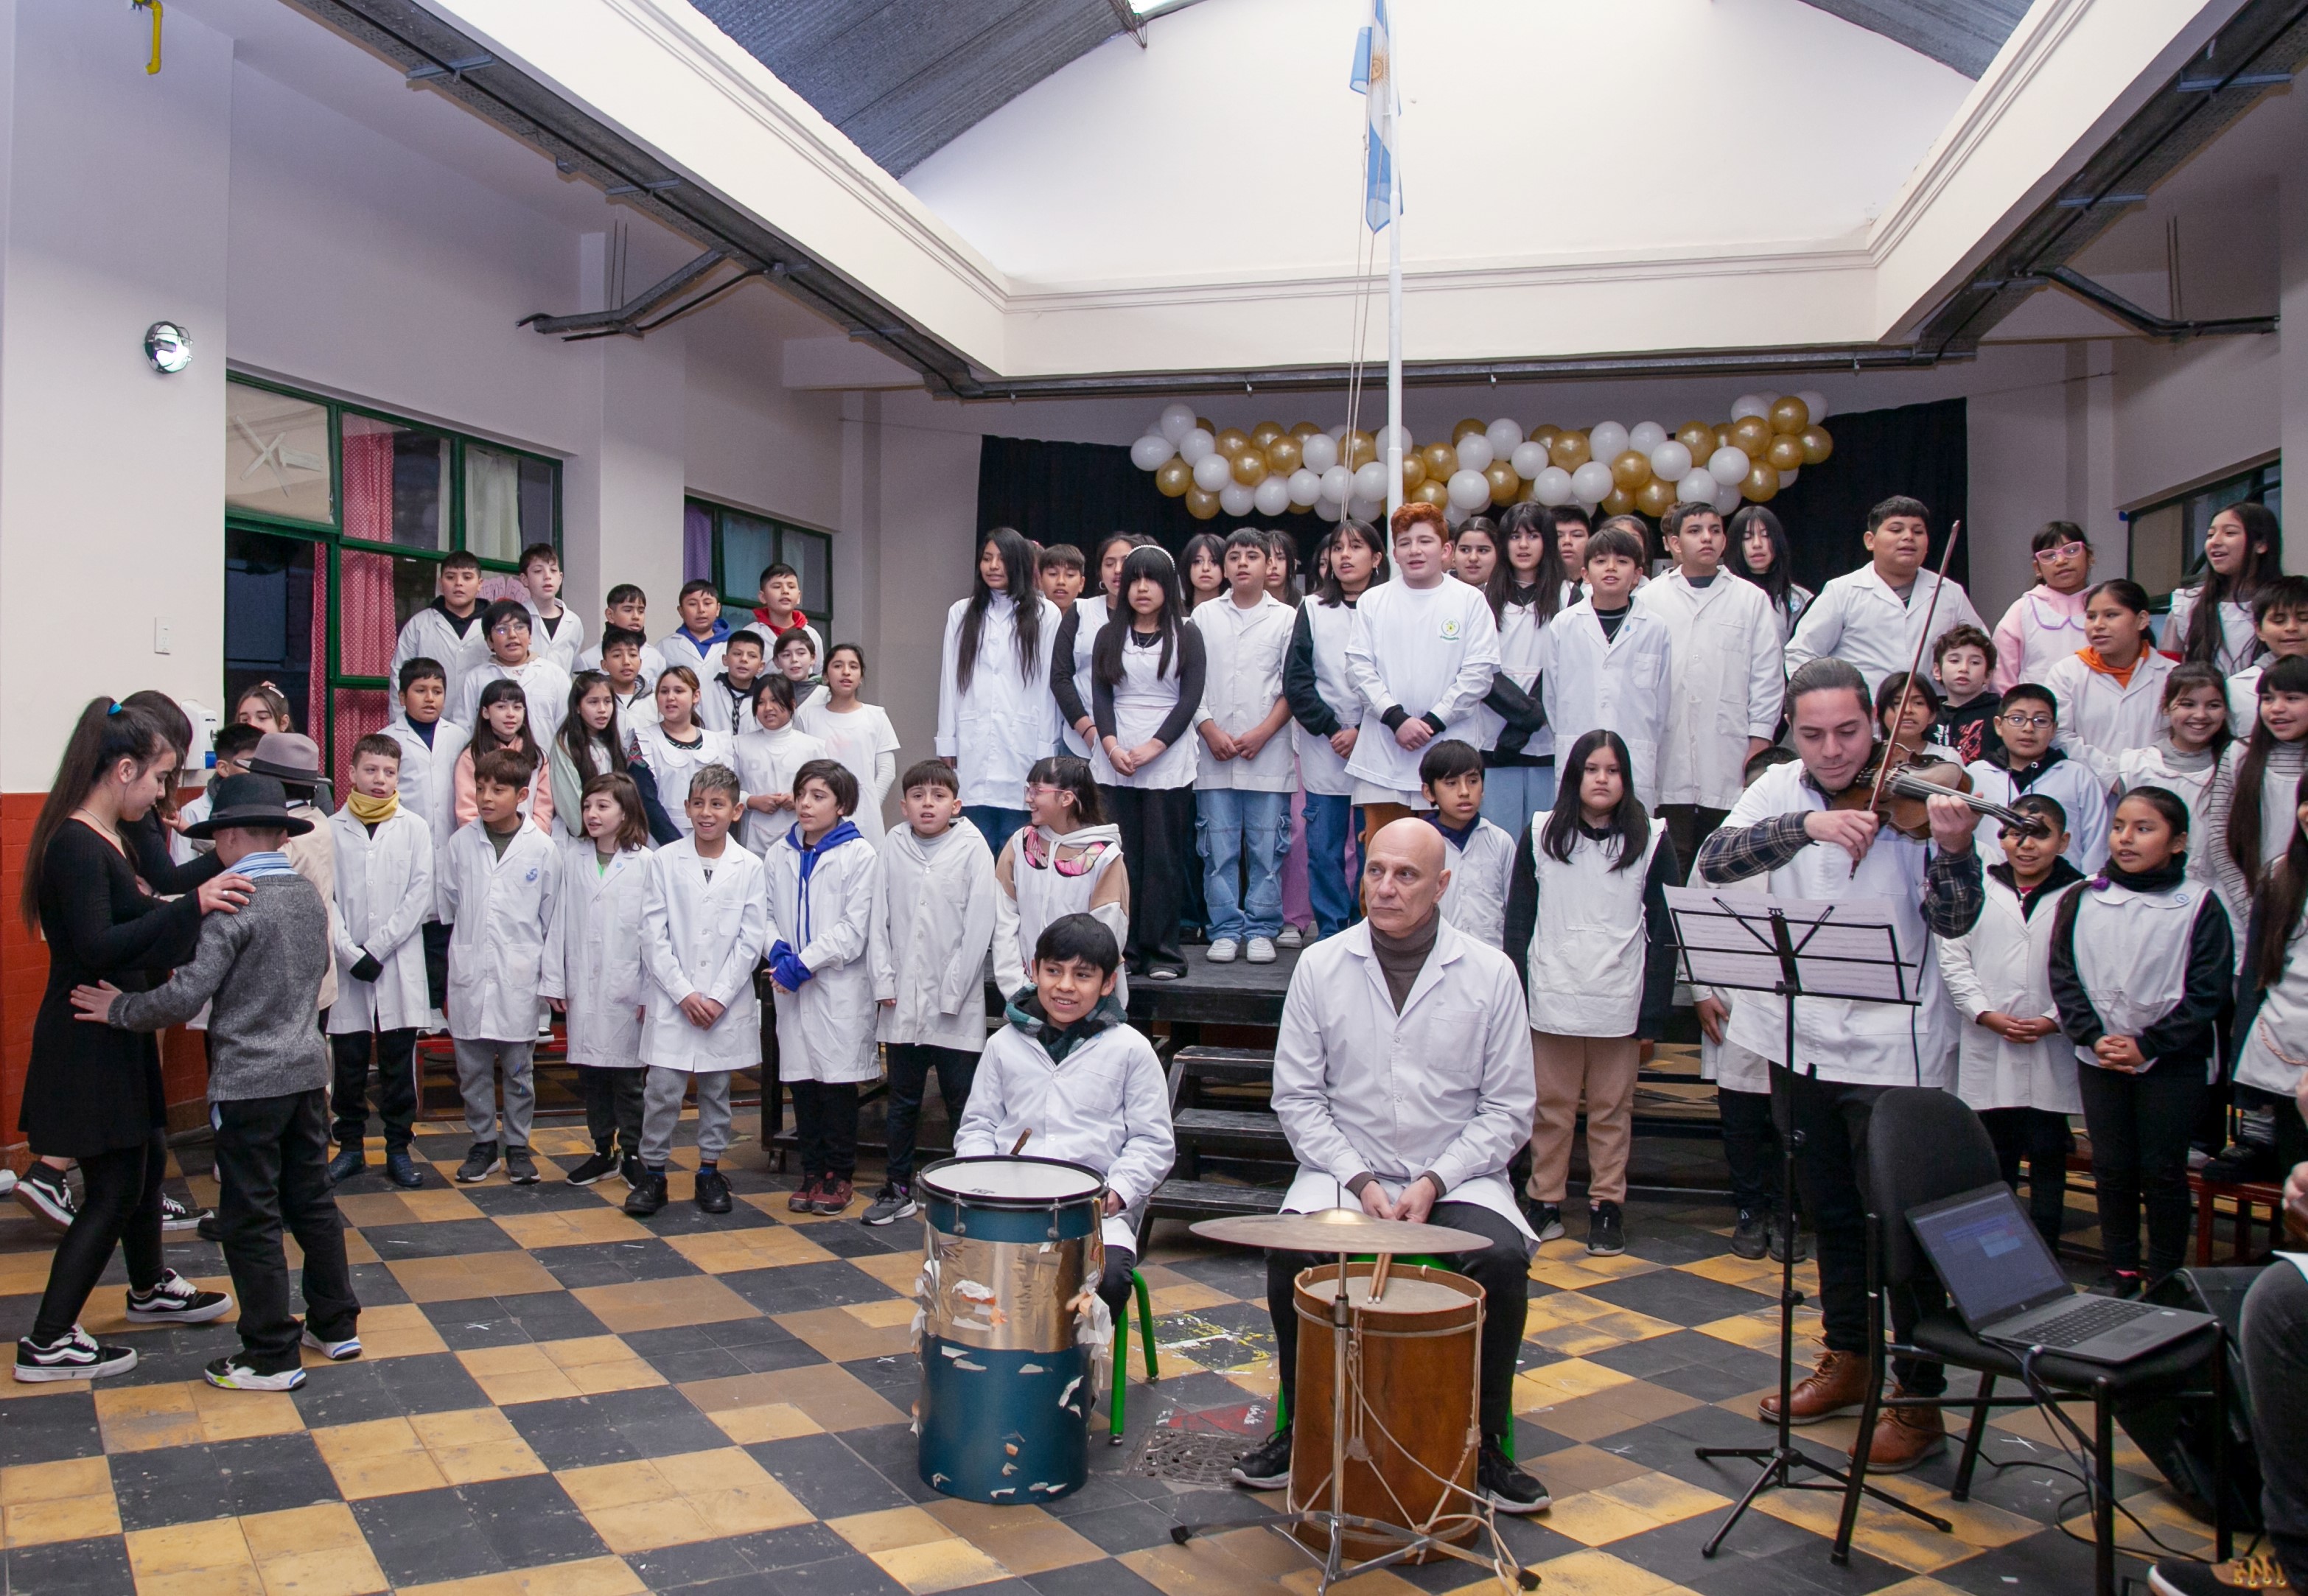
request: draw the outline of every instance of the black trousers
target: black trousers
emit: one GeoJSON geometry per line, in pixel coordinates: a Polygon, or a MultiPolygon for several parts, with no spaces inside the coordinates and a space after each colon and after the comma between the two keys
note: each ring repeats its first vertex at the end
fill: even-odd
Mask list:
{"type": "MultiPolygon", "coordinates": [[[[1864,1178],[1867,1137],[1874,1103],[1890,1087],[1825,1081],[1774,1064],[1771,1068],[1775,1109],[1798,1136],[1796,1159],[1799,1195],[1815,1229],[1824,1342],[1830,1350],[1868,1352],[1864,1178]]],[[[1921,1317],[1945,1306],[1945,1293],[1935,1278],[1888,1291],[1893,1334],[1903,1341],[1921,1317]]],[[[1892,1360],[1893,1373],[1905,1393],[1934,1397],[1945,1392],[1944,1369],[1939,1363],[1902,1358],[1892,1360]]]]}
{"type": "Polygon", "coordinates": [[[607,1153],[614,1143],[621,1143],[624,1155],[639,1157],[642,1140],[647,1066],[621,1067],[581,1065],[577,1071],[590,1134],[597,1152],[607,1153]]]}
{"type": "MultiPolygon", "coordinates": [[[[1481,1234],[1489,1244],[1483,1251],[1449,1255],[1443,1264],[1481,1286],[1486,1301],[1479,1353],[1479,1418],[1485,1436],[1500,1438],[1512,1434],[1512,1385],[1527,1316],[1530,1243],[1505,1217],[1478,1204],[1444,1201],[1434,1204],[1428,1222],[1481,1234]]],[[[1305,1269],[1336,1261],[1335,1255],[1270,1251],[1268,1255],[1269,1304],[1276,1337],[1281,1390],[1289,1394],[1295,1409],[1298,1324],[1293,1293],[1295,1280],[1305,1269]]]]}
{"type": "Polygon", "coordinates": [[[858,1083],[831,1083],[798,1081],[790,1083],[801,1160],[805,1176],[850,1179],[855,1172],[860,1091],[858,1083]]]}
{"type": "MultiPolygon", "coordinates": [[[[1137,1255],[1129,1248],[1108,1245],[1105,1250],[1105,1265],[1097,1290],[1115,1324],[1119,1324],[1126,1315],[1132,1292],[1131,1276],[1137,1264],[1137,1255]]],[[[1118,1383],[1122,1378],[1124,1371],[1117,1367],[1114,1376],[1118,1383]]]]}
{"type": "Polygon", "coordinates": [[[2261,1506],[2271,1547],[2295,1591],[2308,1590],[2308,1281],[2293,1265],[2278,1261],[2262,1272],[2245,1298],[2242,1335],[2243,1355],[2251,1398],[2252,1430],[2262,1474],[2261,1506]]]}
{"type": "Polygon", "coordinates": [[[418,1032],[413,1027],[383,1031],[338,1034],[329,1037],[333,1065],[334,1140],[340,1146],[357,1149],[363,1144],[366,1126],[366,1091],[373,1044],[376,1071],[376,1110],[383,1122],[387,1152],[404,1152],[411,1146],[418,1097],[415,1052],[418,1032]]]}
{"type": "Polygon", "coordinates": [[[427,920],[420,927],[430,1003],[435,1010],[444,1010],[447,987],[448,952],[453,928],[452,925],[427,920]]]}
{"type": "Polygon", "coordinates": [[[2045,1242],[2057,1252],[2063,1225],[2066,1159],[2074,1141],[2065,1115],[2028,1107],[1979,1110],[1979,1116],[1994,1145],[2004,1181],[2017,1195],[2023,1159],[2028,1166],[2030,1218],[2045,1242]]]}
{"type": "Polygon", "coordinates": [[[1678,879],[1686,883],[1699,848],[1724,822],[1729,811],[1694,805],[1659,805],[1658,815],[1664,823],[1675,852],[1678,879]]]}
{"type": "Polygon", "coordinates": [[[1776,1214],[1780,1203],[1782,1178],[1771,1098],[1769,1092],[1752,1092],[1718,1086],[1718,1104],[1727,1163],[1736,1210],[1762,1218],[1776,1214]]]}
{"type": "Polygon", "coordinates": [[[765,1155],[784,1127],[784,1091],[779,1074],[781,1058],[777,1031],[774,983],[765,969],[756,971],[755,982],[760,1011],[761,1052],[761,1140],[765,1155]]]}
{"type": "Polygon", "coordinates": [[[79,1159],[84,1184],[82,1203],[70,1228],[57,1246],[31,1333],[42,1342],[51,1342],[73,1329],[117,1245],[125,1254],[131,1287],[144,1291],[158,1283],[164,1272],[160,1203],[168,1152],[165,1132],[156,1128],[145,1144],[79,1159]]]}
{"type": "Polygon", "coordinates": [[[1192,785],[1168,789],[1101,786],[1100,797],[1121,833],[1131,901],[1130,934],[1124,954],[1131,974],[1142,975],[1155,966],[1184,970],[1179,933],[1187,882],[1200,876],[1201,864],[1194,840],[1195,793],[1192,785]]]}
{"type": "Polygon", "coordinates": [[[351,1335],[359,1312],[347,1261],[342,1222],[328,1177],[328,1111],[322,1090],[212,1104],[217,1171],[221,1189],[217,1220],[239,1306],[239,1331],[249,1365],[259,1373],[276,1373],[297,1365],[302,1327],[294,1314],[282,1229],[295,1236],[303,1254],[302,1290],[314,1334],[331,1341],[351,1335]]]}
{"type": "Polygon", "coordinates": [[[2166,1062],[2137,1075],[2080,1064],[2077,1074],[2091,1152],[2103,1255],[2110,1269],[2140,1270],[2140,1228],[2144,1205],[2148,1229],[2147,1273],[2158,1278],[2184,1263],[2192,1212],[2188,1183],[2191,1132],[2206,1084],[2202,1065],[2166,1062]]]}
{"type": "MultiPolygon", "coordinates": [[[[2273,1119],[2275,1160],[2281,1170],[2287,1172],[2295,1165],[2308,1160],[2308,1121],[2304,1121],[2294,1095],[2275,1093],[2238,1082],[2232,1086],[2235,1106],[2241,1110],[2269,1113],[2273,1119]]],[[[2216,1098],[2219,1089],[2207,1087],[2207,1100],[2216,1098]]]]}
{"type": "Polygon", "coordinates": [[[883,1047],[887,1066],[888,1104],[885,1138],[887,1180],[895,1186],[909,1186],[915,1168],[917,1127],[930,1074],[934,1071],[949,1120],[955,1127],[960,1124],[979,1055],[960,1049],[931,1045],[888,1043],[883,1047]]]}

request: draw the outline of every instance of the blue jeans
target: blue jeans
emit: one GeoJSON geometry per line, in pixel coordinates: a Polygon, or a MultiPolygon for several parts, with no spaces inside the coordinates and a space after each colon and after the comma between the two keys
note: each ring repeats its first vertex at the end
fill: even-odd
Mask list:
{"type": "Polygon", "coordinates": [[[1204,885],[1210,940],[1276,936],[1281,926],[1280,871],[1289,846],[1288,793],[1222,789],[1196,792],[1198,847],[1204,864],[1204,885]],[[1236,884],[1246,859],[1248,882],[1246,893],[1236,884]]]}
{"type": "Polygon", "coordinates": [[[1484,772],[1485,787],[1481,807],[1481,815],[1518,841],[1535,814],[1551,809],[1556,790],[1555,767],[1551,764],[1540,766],[1486,766],[1484,772]]]}
{"type": "Polygon", "coordinates": [[[1319,938],[1336,935],[1352,922],[1356,910],[1357,869],[1350,876],[1344,861],[1349,839],[1356,840],[1356,858],[1360,860],[1359,829],[1354,824],[1351,800],[1348,796],[1309,793],[1304,798],[1308,854],[1308,889],[1319,938]]]}
{"type": "Polygon", "coordinates": [[[1024,810],[982,805],[971,805],[963,807],[962,814],[984,837],[989,849],[997,859],[1008,840],[1028,824],[1029,815],[1024,810]]]}

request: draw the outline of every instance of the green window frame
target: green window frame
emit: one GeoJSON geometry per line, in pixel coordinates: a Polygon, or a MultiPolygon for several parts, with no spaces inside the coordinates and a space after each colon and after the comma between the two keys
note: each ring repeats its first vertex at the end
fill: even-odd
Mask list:
{"type": "Polygon", "coordinates": [[[702,513],[709,526],[710,570],[690,573],[710,580],[725,610],[733,610],[732,626],[759,603],[759,574],[768,565],[780,562],[794,565],[804,588],[800,608],[831,646],[835,640],[831,627],[835,611],[833,576],[833,534],[821,528],[691,495],[685,501],[691,520],[702,513]]]}
{"type": "Polygon", "coordinates": [[[2279,460],[2274,455],[2207,483],[2143,504],[2125,512],[2128,570],[2148,592],[2157,613],[2168,613],[2171,592],[2199,580],[2202,574],[2204,539],[2211,522],[2222,509],[2243,501],[2260,502],[2281,517],[2282,485],[2279,460]]]}

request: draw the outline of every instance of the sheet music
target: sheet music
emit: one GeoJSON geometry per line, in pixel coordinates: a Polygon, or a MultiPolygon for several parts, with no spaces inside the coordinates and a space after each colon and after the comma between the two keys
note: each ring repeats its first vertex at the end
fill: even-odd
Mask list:
{"type": "Polygon", "coordinates": [[[1885,899],[1856,899],[1833,902],[1774,898],[1718,887],[1665,888],[1666,902],[1678,930],[1680,972],[1695,984],[1769,991],[1778,987],[1783,975],[1773,937],[1770,910],[1784,917],[1805,996],[1901,1003],[1914,1003],[1918,979],[1913,964],[1903,970],[1896,948],[1892,903],[1885,899]]]}

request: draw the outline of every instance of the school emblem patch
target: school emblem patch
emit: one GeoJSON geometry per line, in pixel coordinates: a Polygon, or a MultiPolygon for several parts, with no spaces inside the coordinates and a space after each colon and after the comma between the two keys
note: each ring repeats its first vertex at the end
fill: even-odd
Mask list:
{"type": "Polygon", "coordinates": [[[1440,634],[1442,640],[1449,642],[1458,641],[1461,635],[1461,622],[1456,617],[1450,617],[1442,621],[1440,634]]]}

